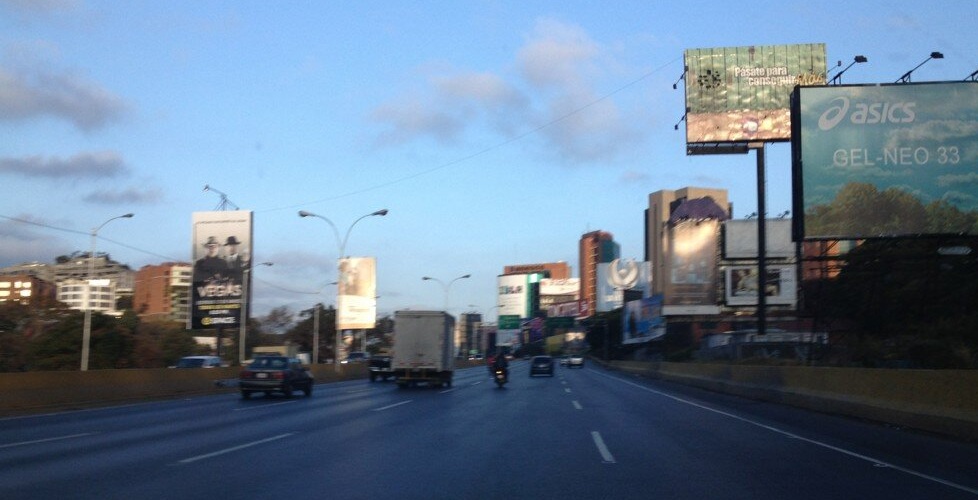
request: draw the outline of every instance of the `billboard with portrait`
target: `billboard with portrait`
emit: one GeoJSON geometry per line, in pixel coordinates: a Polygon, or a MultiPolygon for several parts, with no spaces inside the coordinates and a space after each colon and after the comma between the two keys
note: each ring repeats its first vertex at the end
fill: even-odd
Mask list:
{"type": "Polygon", "coordinates": [[[250,269],[252,250],[252,211],[212,211],[208,212],[193,212],[192,217],[192,256],[193,264],[190,312],[187,327],[191,329],[239,327],[243,305],[248,299],[243,279],[251,279],[250,269]]]}
{"type": "Polygon", "coordinates": [[[975,233],[978,229],[978,81],[920,83],[816,87],[798,87],[793,99],[796,131],[792,144],[793,175],[795,190],[795,239],[852,239],[920,235],[975,233]]]}
{"type": "Polygon", "coordinates": [[[795,85],[817,85],[826,83],[826,49],[824,43],[810,44],[730,47],[685,50],[686,144],[743,143],[758,141],[787,141],[791,137],[790,114],[790,96],[795,85]]]}
{"type": "MultiPolygon", "coordinates": [[[[732,266],[724,269],[725,285],[725,300],[727,305],[734,306],[754,306],[758,304],[758,293],[759,283],[757,266],[732,266]]],[[[791,265],[767,265],[766,270],[767,278],[764,285],[767,305],[794,305],[797,297],[796,268],[791,265]]]]}
{"type": "Polygon", "coordinates": [[[341,330],[356,329],[373,329],[376,324],[376,263],[374,258],[368,257],[346,257],[339,260],[339,276],[337,301],[338,317],[338,326],[341,330]]]}

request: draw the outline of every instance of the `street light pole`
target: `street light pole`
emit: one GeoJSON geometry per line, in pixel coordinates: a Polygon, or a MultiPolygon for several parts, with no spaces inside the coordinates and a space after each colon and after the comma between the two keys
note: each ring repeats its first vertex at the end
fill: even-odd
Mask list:
{"type": "Polygon", "coordinates": [[[427,276],[422,277],[422,280],[427,281],[434,281],[438,283],[443,287],[445,296],[445,300],[444,307],[445,313],[449,313],[449,291],[452,284],[459,280],[464,279],[470,278],[472,276],[470,274],[466,274],[455,278],[446,284],[446,283],[436,278],[431,277],[427,276]]]}
{"type": "MultiPolygon", "coordinates": [[[[243,269],[242,289],[241,310],[239,330],[239,365],[243,366],[245,359],[245,351],[247,323],[247,312],[249,297],[249,285],[251,269],[256,266],[250,264],[243,269]]],[[[258,266],[273,266],[272,262],[263,262],[258,264],[258,266]]]]}
{"type": "Polygon", "coordinates": [[[339,355],[339,350],[342,340],[340,325],[341,327],[339,303],[340,291],[343,280],[342,274],[343,270],[340,265],[345,256],[346,246],[349,236],[354,226],[362,219],[372,216],[386,216],[389,209],[382,209],[371,213],[363,215],[357,219],[350,225],[342,239],[336,226],[331,220],[321,215],[302,210],[297,213],[301,217],[314,217],[319,218],[327,222],[332,229],[336,238],[339,252],[337,260],[338,279],[337,286],[336,335],[334,350],[334,364],[335,372],[340,374],[341,370],[339,355]]]}
{"type": "Polygon", "coordinates": [[[90,231],[91,241],[88,268],[88,280],[86,306],[84,315],[83,338],[81,356],[81,371],[87,371],[89,364],[89,358],[91,331],[92,309],[92,281],[94,277],[96,245],[98,231],[111,221],[122,218],[130,218],[135,215],[132,213],[127,213],[107,220],[95,228],[90,231]]]}

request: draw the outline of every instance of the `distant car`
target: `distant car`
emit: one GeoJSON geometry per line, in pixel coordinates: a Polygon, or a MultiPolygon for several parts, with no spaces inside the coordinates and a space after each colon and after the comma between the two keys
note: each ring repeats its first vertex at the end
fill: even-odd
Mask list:
{"type": "Polygon", "coordinates": [[[389,378],[393,377],[393,370],[391,364],[392,358],[390,355],[382,354],[370,356],[368,367],[370,374],[370,381],[374,382],[378,377],[385,381],[389,378]]]}
{"type": "Polygon", "coordinates": [[[370,355],[366,352],[357,351],[353,352],[350,352],[345,360],[341,361],[341,363],[355,363],[366,362],[370,360],[370,355]]]}
{"type": "Polygon", "coordinates": [[[532,358],[531,362],[530,373],[531,377],[538,374],[543,374],[553,376],[554,374],[554,362],[551,356],[539,355],[532,358]]]}
{"type": "Polygon", "coordinates": [[[584,359],[583,355],[577,354],[573,354],[568,357],[567,362],[567,367],[572,368],[576,367],[579,368],[584,368],[584,359]]]}
{"type": "Polygon", "coordinates": [[[221,358],[217,356],[188,356],[180,358],[174,367],[175,368],[215,368],[223,366],[223,363],[221,358]]]}
{"type": "Polygon", "coordinates": [[[301,390],[307,397],[311,396],[314,383],[313,377],[303,365],[299,359],[282,356],[261,356],[256,358],[239,373],[239,385],[242,399],[247,399],[255,392],[263,392],[267,396],[274,392],[281,392],[287,397],[291,397],[294,391],[301,390]]]}
{"type": "Polygon", "coordinates": [[[568,366],[569,356],[565,355],[561,357],[559,363],[562,366],[568,366]]]}

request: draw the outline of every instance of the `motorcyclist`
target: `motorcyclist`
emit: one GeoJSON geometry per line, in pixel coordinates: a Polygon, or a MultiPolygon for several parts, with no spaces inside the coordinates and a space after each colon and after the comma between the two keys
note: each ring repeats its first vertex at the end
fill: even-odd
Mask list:
{"type": "Polygon", "coordinates": [[[493,372],[501,369],[508,380],[508,368],[509,364],[505,354],[501,352],[498,353],[493,361],[492,368],[493,372]]]}

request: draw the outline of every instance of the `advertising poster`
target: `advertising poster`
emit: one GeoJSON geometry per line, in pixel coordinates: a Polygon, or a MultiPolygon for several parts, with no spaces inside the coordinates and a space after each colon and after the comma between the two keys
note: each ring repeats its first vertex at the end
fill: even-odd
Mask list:
{"type": "Polygon", "coordinates": [[[880,237],[974,233],[978,213],[978,81],[815,87],[798,87],[793,106],[797,130],[792,143],[792,160],[794,173],[796,234],[807,239],[858,239],[880,237]]]}
{"type": "MultiPolygon", "coordinates": [[[[757,305],[759,283],[757,266],[735,266],[725,269],[725,292],[727,305],[757,305]]],[[[797,297],[796,270],[794,266],[786,265],[767,266],[767,277],[765,281],[766,305],[794,305],[797,297]]]]}
{"type": "Polygon", "coordinates": [[[519,318],[525,318],[529,316],[529,275],[523,274],[518,275],[503,275],[497,277],[498,291],[497,303],[499,307],[498,315],[515,316],[519,318]]]}
{"type": "Polygon", "coordinates": [[[196,212],[192,214],[192,254],[193,265],[191,302],[188,329],[198,329],[236,327],[240,325],[243,303],[250,298],[244,296],[245,292],[244,279],[251,279],[250,271],[252,250],[252,211],[213,211],[209,212],[196,212]]]}
{"type": "Polygon", "coordinates": [[[630,344],[646,342],[663,338],[666,331],[664,318],[662,314],[663,297],[660,293],[650,297],[634,301],[629,301],[625,305],[622,317],[622,336],[624,344],[630,344]]]}
{"type": "Polygon", "coordinates": [[[685,51],[686,132],[687,144],[764,141],[787,141],[791,138],[790,97],[795,85],[824,85],[826,80],[826,52],[825,43],[810,44],[689,49],[685,51]]]}
{"type": "Polygon", "coordinates": [[[597,282],[596,311],[601,312],[607,312],[623,307],[625,290],[639,290],[644,298],[648,296],[650,288],[651,265],[647,262],[642,262],[626,259],[615,259],[609,263],[601,263],[597,265],[597,282]]]}
{"type": "Polygon", "coordinates": [[[699,306],[715,306],[717,302],[717,291],[718,281],[716,275],[718,252],[719,221],[712,219],[699,220],[689,219],[678,222],[670,228],[667,240],[667,253],[670,257],[666,267],[667,274],[665,295],[666,305],[699,306]]]}
{"type": "Polygon", "coordinates": [[[376,263],[374,258],[367,257],[340,258],[339,267],[339,278],[337,304],[338,314],[338,326],[341,330],[364,329],[373,329],[376,324],[376,263]]]}

